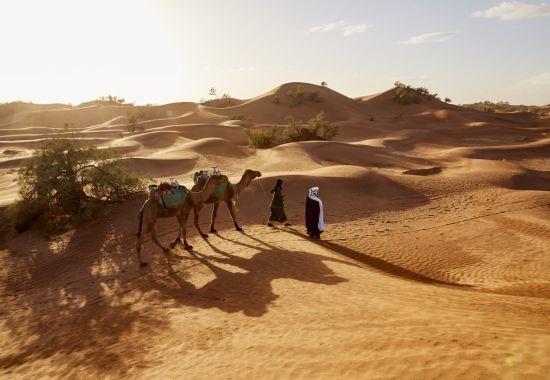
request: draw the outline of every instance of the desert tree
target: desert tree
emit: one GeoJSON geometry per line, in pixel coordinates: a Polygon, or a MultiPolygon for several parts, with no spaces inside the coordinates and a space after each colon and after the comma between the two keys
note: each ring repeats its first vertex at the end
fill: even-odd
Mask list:
{"type": "Polygon", "coordinates": [[[210,97],[215,96],[217,100],[218,98],[217,92],[215,88],[216,87],[211,87],[209,94],[209,96],[212,96],[210,97]]]}
{"type": "Polygon", "coordinates": [[[74,139],[51,139],[42,143],[35,151],[32,157],[24,161],[19,171],[18,182],[20,187],[19,198],[9,209],[9,214],[14,227],[21,232],[36,223],[50,230],[61,230],[75,226],[93,217],[99,206],[106,203],[122,201],[130,195],[143,189],[140,178],[127,172],[120,157],[112,150],[101,150],[94,146],[78,144],[74,139]]]}

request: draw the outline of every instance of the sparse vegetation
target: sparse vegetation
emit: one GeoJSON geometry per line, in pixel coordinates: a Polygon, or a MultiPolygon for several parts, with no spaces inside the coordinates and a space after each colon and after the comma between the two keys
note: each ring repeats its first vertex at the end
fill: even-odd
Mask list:
{"type": "Polygon", "coordinates": [[[211,87],[209,94],[209,96],[214,97],[212,96],[216,97],[217,100],[218,98],[218,97],[216,89],[213,87],[211,87]]]}
{"type": "Polygon", "coordinates": [[[448,97],[447,96],[444,100],[445,103],[450,103],[453,101],[448,97]]]}
{"type": "Polygon", "coordinates": [[[338,127],[330,125],[330,124],[325,117],[325,113],[322,111],[309,120],[307,124],[303,124],[302,120],[297,120],[292,116],[287,116],[286,120],[287,124],[284,134],[286,142],[308,141],[317,140],[331,140],[338,134],[338,127]]]}
{"type": "Polygon", "coordinates": [[[431,100],[441,100],[436,92],[435,94],[430,93],[428,89],[424,87],[413,87],[409,85],[406,85],[398,81],[394,83],[396,90],[393,100],[401,104],[406,104],[419,103],[422,99],[430,101],[431,100]]]}
{"type": "Polygon", "coordinates": [[[302,104],[304,100],[304,96],[305,92],[303,86],[299,85],[294,90],[290,90],[286,93],[289,99],[289,106],[293,107],[302,104]]]}
{"type": "Polygon", "coordinates": [[[107,102],[117,104],[122,104],[126,101],[125,100],[124,98],[120,98],[117,96],[108,95],[106,96],[101,96],[97,99],[104,102],[107,102]]]}
{"type": "Polygon", "coordinates": [[[245,118],[245,116],[241,114],[235,114],[237,115],[232,115],[230,118],[230,120],[244,120],[245,118]]]}
{"type": "Polygon", "coordinates": [[[322,88],[323,87],[327,87],[328,86],[327,82],[323,81],[321,83],[322,88]]]}
{"type": "Polygon", "coordinates": [[[131,194],[141,190],[143,185],[139,178],[126,172],[120,159],[112,152],[103,151],[91,146],[83,146],[70,139],[52,139],[43,143],[30,159],[26,160],[19,170],[20,199],[9,210],[10,219],[17,231],[23,231],[35,223],[53,232],[70,228],[90,219],[102,204],[121,201],[131,194]]]}
{"type": "Polygon", "coordinates": [[[127,113],[127,116],[128,122],[126,126],[128,131],[132,133],[138,130],[144,131],[144,126],[140,124],[145,120],[145,114],[143,110],[141,110],[134,114],[127,113]]]}
{"type": "Polygon", "coordinates": [[[220,103],[223,105],[227,105],[231,104],[232,100],[231,96],[227,93],[224,93],[221,98],[222,102],[220,103]]]}
{"type": "Polygon", "coordinates": [[[494,102],[486,100],[486,101],[469,104],[463,104],[462,106],[467,108],[474,109],[480,111],[494,113],[524,112],[529,112],[535,114],[539,116],[550,116],[550,105],[540,106],[513,105],[506,101],[502,101],[494,102]]]}
{"type": "Polygon", "coordinates": [[[319,93],[319,91],[315,91],[307,93],[302,85],[298,85],[294,90],[290,90],[287,92],[288,100],[288,104],[290,107],[294,107],[304,103],[306,100],[318,103],[322,102],[322,98],[319,93]]]}
{"type": "Polygon", "coordinates": [[[266,149],[272,147],[274,142],[275,136],[277,130],[277,126],[272,126],[267,129],[254,130],[254,125],[250,119],[246,119],[240,124],[243,126],[243,130],[248,139],[248,145],[253,148],[266,149]]]}

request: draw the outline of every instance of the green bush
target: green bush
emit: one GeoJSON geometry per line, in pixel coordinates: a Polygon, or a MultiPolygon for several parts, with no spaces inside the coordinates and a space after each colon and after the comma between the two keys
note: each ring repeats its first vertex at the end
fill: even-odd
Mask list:
{"type": "Polygon", "coordinates": [[[331,124],[325,119],[325,113],[322,111],[309,120],[307,124],[304,125],[301,120],[297,120],[291,116],[286,117],[287,125],[284,134],[286,142],[308,141],[317,140],[331,140],[338,134],[338,127],[329,125],[331,124]]]}
{"type": "Polygon", "coordinates": [[[440,100],[440,99],[437,93],[435,94],[430,93],[428,89],[424,87],[418,87],[416,88],[409,85],[406,85],[398,81],[394,83],[396,89],[395,94],[393,100],[401,104],[405,104],[418,103],[423,99],[428,100],[440,100]]]}
{"type": "Polygon", "coordinates": [[[286,93],[289,99],[289,106],[293,107],[302,104],[304,100],[305,92],[303,86],[299,85],[295,90],[290,90],[286,93]]]}
{"type": "Polygon", "coordinates": [[[75,226],[93,217],[95,211],[104,203],[121,201],[131,194],[142,190],[142,182],[137,176],[127,173],[124,169],[122,161],[112,152],[102,151],[92,146],[82,146],[69,139],[53,139],[45,142],[36,150],[32,157],[25,161],[19,171],[20,199],[10,207],[9,214],[12,223],[17,231],[22,231],[37,223],[51,231],[61,230],[75,226]]]}
{"type": "MultiPolygon", "coordinates": [[[[307,100],[312,102],[319,103],[323,100],[320,95],[319,91],[305,92],[303,85],[298,85],[295,90],[290,90],[287,92],[288,100],[288,104],[290,107],[294,107],[304,103],[307,100]]],[[[280,100],[278,96],[279,95],[275,95],[274,102],[275,104],[279,104],[280,100]]]]}
{"type": "Polygon", "coordinates": [[[265,149],[272,147],[274,142],[275,136],[277,130],[277,126],[273,126],[266,130],[253,130],[250,124],[243,128],[244,132],[248,139],[249,146],[254,148],[265,149]]]}

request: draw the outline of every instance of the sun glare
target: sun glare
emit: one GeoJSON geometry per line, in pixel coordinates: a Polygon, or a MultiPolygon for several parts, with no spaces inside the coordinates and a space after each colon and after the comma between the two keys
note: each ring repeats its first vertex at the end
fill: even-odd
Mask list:
{"type": "MultiPolygon", "coordinates": [[[[162,91],[158,88],[172,82],[183,82],[186,74],[185,60],[169,28],[163,25],[163,13],[153,2],[137,1],[95,1],[91,2],[59,1],[50,2],[22,1],[2,6],[6,21],[0,25],[0,32],[4,36],[10,36],[5,44],[9,59],[2,65],[7,65],[2,78],[4,94],[9,93],[11,99],[0,99],[4,101],[16,99],[28,99],[38,102],[48,102],[63,101],[76,103],[96,98],[101,95],[114,94],[139,102],[149,99],[147,93],[162,91]]],[[[165,93],[167,99],[178,94],[165,93]]]]}

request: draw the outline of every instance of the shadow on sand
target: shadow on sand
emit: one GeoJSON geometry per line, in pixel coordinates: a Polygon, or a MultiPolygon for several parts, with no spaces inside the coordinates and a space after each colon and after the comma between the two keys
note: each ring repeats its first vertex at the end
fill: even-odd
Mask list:
{"type": "MultiPolygon", "coordinates": [[[[238,240],[220,240],[220,244],[214,245],[207,240],[205,253],[196,252],[177,254],[179,248],[166,257],[155,249],[150,268],[139,270],[134,249],[135,239],[135,225],[126,221],[128,213],[139,208],[140,199],[113,207],[117,209],[98,222],[64,235],[53,241],[32,232],[0,240],[0,249],[5,253],[0,258],[2,278],[0,282],[0,300],[5,311],[1,313],[4,334],[11,334],[7,352],[0,354],[0,376],[9,374],[20,367],[43,361],[52,361],[52,369],[67,366],[67,377],[76,376],[84,369],[86,374],[122,376],[129,368],[153,366],[163,359],[145,359],[151,345],[147,337],[165,334],[170,328],[170,321],[166,316],[165,308],[192,307],[208,309],[214,308],[227,313],[241,313],[250,317],[261,317],[269,311],[269,307],[279,296],[273,292],[272,280],[285,279],[323,285],[335,285],[347,280],[336,275],[325,263],[338,262],[348,265],[357,265],[347,261],[301,251],[287,251],[246,234],[240,235],[238,240]],[[214,275],[211,281],[201,286],[196,286],[185,279],[190,267],[201,265],[214,275]],[[148,299],[153,300],[155,307],[151,307],[148,299]],[[243,257],[235,255],[244,250],[243,257]]],[[[175,221],[168,228],[168,234],[178,233],[175,221]]]]}
{"type": "Polygon", "coordinates": [[[379,258],[371,256],[363,252],[360,252],[331,241],[312,239],[307,235],[299,231],[295,227],[282,230],[293,235],[307,239],[336,253],[363,264],[380,272],[404,279],[419,282],[431,284],[438,284],[463,287],[471,287],[468,285],[456,284],[428,277],[399,266],[379,258]]]}

